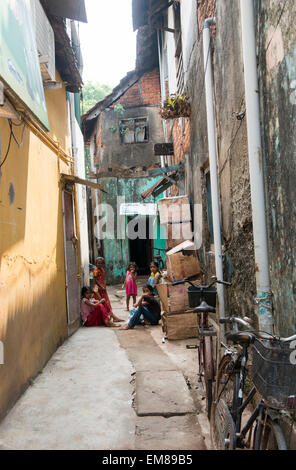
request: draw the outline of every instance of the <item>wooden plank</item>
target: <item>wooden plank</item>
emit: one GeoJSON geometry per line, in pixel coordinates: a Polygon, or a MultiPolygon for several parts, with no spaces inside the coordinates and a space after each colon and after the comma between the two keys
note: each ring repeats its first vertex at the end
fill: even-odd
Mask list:
{"type": "Polygon", "coordinates": [[[162,167],[150,170],[149,171],[149,176],[158,176],[163,175],[168,173],[177,171],[183,168],[184,164],[182,162],[181,164],[169,166],[162,167]]]}
{"type": "Polygon", "coordinates": [[[99,184],[86,180],[85,180],[73,175],[69,175],[62,173],[61,176],[62,180],[67,181],[74,184],[75,183],[80,184],[91,187],[95,189],[97,189],[105,193],[107,193],[99,184]]]}

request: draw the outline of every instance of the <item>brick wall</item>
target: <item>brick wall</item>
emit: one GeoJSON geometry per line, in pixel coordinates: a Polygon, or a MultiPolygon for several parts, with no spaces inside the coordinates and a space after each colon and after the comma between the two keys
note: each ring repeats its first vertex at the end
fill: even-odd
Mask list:
{"type": "Polygon", "coordinates": [[[190,118],[181,118],[179,119],[175,119],[172,130],[172,139],[174,146],[174,163],[177,164],[181,162],[184,158],[186,153],[190,150],[190,118]]]}
{"type": "Polygon", "coordinates": [[[160,85],[159,72],[157,68],[152,71],[144,73],[140,80],[136,83],[118,100],[113,104],[120,104],[127,108],[136,106],[147,105],[156,105],[160,104],[160,85]]]}
{"type": "MultiPolygon", "coordinates": [[[[171,161],[172,164],[178,164],[182,162],[185,158],[185,154],[189,152],[190,148],[190,136],[191,138],[190,129],[190,118],[181,118],[177,119],[174,119],[171,130],[171,139],[174,145],[174,155],[171,161]]],[[[177,185],[173,185],[168,192],[172,196],[177,196],[179,193],[179,189],[177,185]]],[[[170,126],[169,122],[167,125],[170,126]]]]}
{"type": "Polygon", "coordinates": [[[140,84],[142,95],[143,104],[160,104],[160,82],[158,69],[146,73],[140,80],[140,84]]]}
{"type": "MultiPolygon", "coordinates": [[[[201,35],[204,20],[207,18],[215,16],[215,0],[197,0],[197,16],[198,22],[199,32],[201,35]]],[[[213,29],[212,34],[216,35],[215,34],[216,26],[215,26],[211,29],[213,29]]]]}

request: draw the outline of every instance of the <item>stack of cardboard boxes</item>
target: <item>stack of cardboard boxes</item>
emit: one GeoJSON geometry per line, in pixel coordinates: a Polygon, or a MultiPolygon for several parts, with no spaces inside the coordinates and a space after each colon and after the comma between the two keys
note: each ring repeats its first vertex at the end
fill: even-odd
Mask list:
{"type": "Polygon", "coordinates": [[[163,331],[167,339],[183,339],[197,337],[198,330],[197,327],[197,315],[193,313],[189,305],[188,296],[188,284],[173,285],[173,282],[189,278],[196,285],[201,284],[202,275],[197,252],[193,243],[189,239],[174,247],[166,253],[167,277],[166,282],[157,286],[158,293],[161,301],[163,310],[162,319],[163,331]]]}

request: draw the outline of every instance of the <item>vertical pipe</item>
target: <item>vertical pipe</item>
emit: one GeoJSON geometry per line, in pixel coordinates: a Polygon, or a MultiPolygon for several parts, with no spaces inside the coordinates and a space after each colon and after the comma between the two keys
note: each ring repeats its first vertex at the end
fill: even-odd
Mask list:
{"type": "MultiPolygon", "coordinates": [[[[203,28],[203,48],[204,62],[205,84],[206,101],[207,121],[208,143],[210,170],[210,175],[212,202],[213,223],[215,254],[216,275],[219,280],[223,280],[223,267],[222,254],[221,231],[220,220],[219,197],[216,148],[216,140],[214,114],[213,88],[212,79],[212,69],[210,45],[210,26],[215,23],[215,18],[209,18],[204,21],[203,28]]],[[[219,314],[220,318],[225,318],[224,289],[223,285],[219,284],[217,286],[217,292],[219,304],[219,314]]]]}
{"type": "MultiPolygon", "coordinates": [[[[163,68],[161,52],[160,39],[160,32],[161,31],[157,30],[158,51],[158,57],[159,67],[160,79],[161,97],[161,101],[165,99],[165,89],[163,73],[163,68]]],[[[161,167],[165,167],[165,161],[164,156],[160,156],[161,163],[161,167]]],[[[163,123],[162,121],[164,137],[166,138],[166,128],[164,120],[163,123]]],[[[166,195],[166,190],[165,193],[166,195]]]]}
{"type": "Polygon", "coordinates": [[[272,309],[270,288],[269,267],[267,237],[266,218],[262,161],[262,154],[260,128],[259,96],[257,72],[256,49],[254,14],[253,0],[240,0],[243,57],[244,69],[247,126],[251,195],[255,259],[257,296],[256,302],[258,306],[258,317],[260,329],[272,334],[273,326],[272,309]]]}

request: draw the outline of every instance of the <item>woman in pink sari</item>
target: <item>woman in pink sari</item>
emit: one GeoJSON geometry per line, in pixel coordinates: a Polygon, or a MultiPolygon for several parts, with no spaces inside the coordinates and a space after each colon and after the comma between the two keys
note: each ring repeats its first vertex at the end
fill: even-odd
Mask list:
{"type": "Polygon", "coordinates": [[[107,311],[107,310],[104,306],[104,299],[100,300],[96,300],[93,298],[93,294],[90,288],[86,287],[83,287],[81,293],[81,316],[83,325],[88,327],[99,326],[116,327],[120,325],[115,325],[112,321],[111,315],[107,311]]]}
{"type": "Polygon", "coordinates": [[[113,313],[110,300],[107,292],[105,278],[105,272],[104,268],[105,264],[104,259],[105,258],[99,257],[96,260],[96,268],[93,272],[93,275],[95,284],[94,288],[95,296],[98,300],[103,299],[105,300],[104,305],[110,315],[111,315],[115,322],[125,321],[119,318],[113,313]]]}

